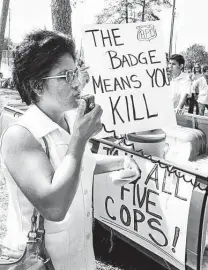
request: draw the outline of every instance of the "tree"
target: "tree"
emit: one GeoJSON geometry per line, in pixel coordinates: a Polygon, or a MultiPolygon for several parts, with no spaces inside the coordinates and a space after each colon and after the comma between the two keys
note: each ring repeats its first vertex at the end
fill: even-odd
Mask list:
{"type": "Polygon", "coordinates": [[[1,15],[0,20],[0,66],[1,68],[2,53],[4,41],[5,32],[7,19],[9,7],[9,4],[10,0],[3,0],[2,7],[1,15]]]}
{"type": "Polygon", "coordinates": [[[106,7],[101,13],[97,15],[96,22],[99,23],[118,23],[144,21],[150,21],[159,20],[159,11],[160,13],[162,7],[171,7],[171,1],[169,0],[113,0],[115,1],[109,0],[105,0],[105,3],[106,7]]]}
{"type": "Polygon", "coordinates": [[[185,67],[188,69],[192,69],[195,63],[199,63],[200,65],[207,64],[208,64],[208,52],[206,51],[204,46],[199,44],[193,44],[192,46],[188,47],[186,51],[181,53],[184,57],[186,62],[185,67]]]}
{"type": "Polygon", "coordinates": [[[70,0],[51,0],[51,8],[52,20],[53,30],[59,31],[70,36],[72,36],[72,31],[71,14],[72,10],[71,7],[70,0]]]}

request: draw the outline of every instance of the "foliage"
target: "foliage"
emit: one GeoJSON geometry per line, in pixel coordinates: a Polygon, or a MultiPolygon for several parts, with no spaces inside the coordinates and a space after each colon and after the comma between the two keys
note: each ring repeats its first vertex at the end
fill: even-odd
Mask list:
{"type": "Polygon", "coordinates": [[[96,19],[96,23],[113,23],[134,22],[141,21],[143,16],[145,22],[146,21],[150,21],[159,20],[159,11],[160,13],[162,7],[171,7],[171,1],[169,0],[105,0],[105,4],[106,8],[99,14],[98,14],[96,19]]]}
{"type": "Polygon", "coordinates": [[[188,47],[186,51],[181,53],[184,57],[186,62],[185,67],[188,69],[192,69],[195,63],[199,63],[201,65],[208,64],[208,52],[206,51],[204,46],[199,44],[193,44],[192,46],[188,47]]]}

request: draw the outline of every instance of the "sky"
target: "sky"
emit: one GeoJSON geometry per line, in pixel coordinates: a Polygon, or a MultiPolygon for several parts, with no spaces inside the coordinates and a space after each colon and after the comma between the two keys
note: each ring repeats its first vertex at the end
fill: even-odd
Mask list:
{"type": "MultiPolygon", "coordinates": [[[[206,22],[208,7],[208,0],[176,0],[176,14],[173,45],[173,52],[179,53],[195,43],[198,43],[205,46],[208,51],[208,40],[206,28],[206,22]]],[[[52,29],[50,7],[50,0],[10,0],[10,12],[11,16],[10,27],[11,39],[15,42],[20,42],[25,34],[35,28],[43,28],[52,29]]],[[[73,33],[76,40],[77,46],[80,46],[81,34],[81,25],[93,23],[95,14],[96,14],[104,8],[104,0],[85,0],[85,4],[78,4],[76,9],[74,9],[72,15],[73,15],[72,20],[73,33]]],[[[160,14],[165,46],[166,50],[168,51],[170,33],[171,15],[172,10],[171,9],[164,11],[160,14]]],[[[6,36],[8,36],[8,26],[6,32],[6,36]]],[[[3,0],[0,0],[0,9],[1,5],[3,0]]]]}
{"type": "Polygon", "coordinates": [[[176,41],[177,48],[176,49],[180,51],[185,50],[189,46],[195,43],[198,43],[205,46],[208,51],[208,46],[207,27],[206,22],[207,18],[208,6],[208,0],[176,0],[177,2],[176,9],[176,13],[178,13],[178,19],[176,19],[175,37],[176,41]]]}

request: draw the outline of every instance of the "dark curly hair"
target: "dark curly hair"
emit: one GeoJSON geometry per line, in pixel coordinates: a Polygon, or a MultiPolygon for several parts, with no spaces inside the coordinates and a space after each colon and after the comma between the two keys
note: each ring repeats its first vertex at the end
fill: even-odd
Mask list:
{"type": "Polygon", "coordinates": [[[34,90],[35,89],[42,89],[45,82],[40,78],[47,76],[53,66],[59,59],[62,56],[66,53],[69,53],[75,61],[76,59],[76,54],[75,45],[74,41],[65,35],[61,33],[52,31],[44,30],[36,30],[25,36],[23,42],[18,45],[13,52],[13,70],[12,74],[14,86],[18,91],[22,99],[22,101],[29,105],[33,102],[38,102],[38,97],[34,90]]]}

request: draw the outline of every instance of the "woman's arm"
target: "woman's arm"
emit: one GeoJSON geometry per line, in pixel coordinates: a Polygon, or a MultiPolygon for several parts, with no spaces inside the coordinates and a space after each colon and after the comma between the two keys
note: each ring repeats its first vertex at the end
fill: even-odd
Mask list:
{"type": "MultiPolygon", "coordinates": [[[[1,151],[4,162],[15,181],[23,193],[28,199],[46,219],[54,221],[59,221],[63,220],[74,198],[79,182],[83,155],[87,141],[95,132],[102,128],[100,121],[100,117],[102,113],[101,107],[97,105],[91,112],[77,120],[74,134],[71,138],[66,155],[61,163],[55,171],[54,170],[47,156],[40,145],[29,131],[17,125],[10,127],[5,133],[3,137],[1,151]]],[[[85,107],[82,110],[84,114],[85,107]]]]}
{"type": "Polygon", "coordinates": [[[28,199],[46,219],[54,221],[59,221],[63,219],[66,213],[68,208],[73,200],[79,182],[79,178],[82,159],[85,147],[85,143],[80,140],[71,141],[67,153],[59,167],[55,172],[52,166],[41,146],[29,132],[29,131],[18,126],[13,126],[7,130],[3,138],[2,145],[2,154],[4,162],[15,181],[23,193],[28,199]]]}
{"type": "Polygon", "coordinates": [[[95,153],[96,161],[97,159],[97,163],[94,174],[99,174],[108,172],[112,172],[110,176],[115,185],[123,185],[130,182],[140,178],[141,176],[141,171],[138,165],[134,159],[127,156],[116,156],[96,155],[95,153]]]}
{"type": "Polygon", "coordinates": [[[120,170],[124,168],[124,156],[111,156],[95,154],[94,155],[96,159],[96,165],[95,169],[94,174],[100,174],[108,172],[111,172],[116,170],[120,170]]]}

